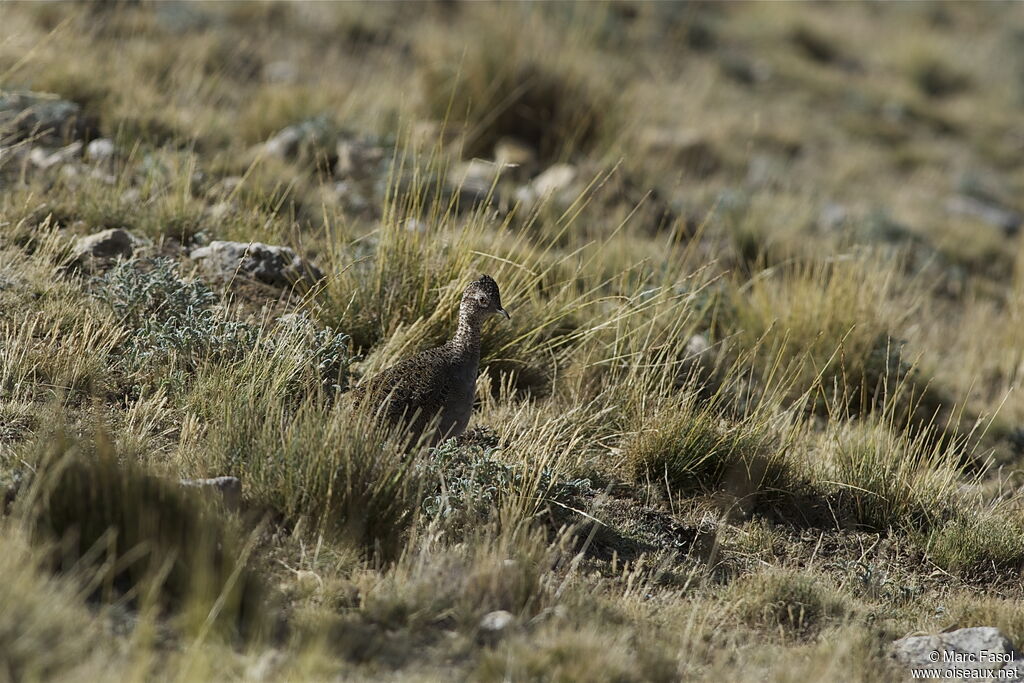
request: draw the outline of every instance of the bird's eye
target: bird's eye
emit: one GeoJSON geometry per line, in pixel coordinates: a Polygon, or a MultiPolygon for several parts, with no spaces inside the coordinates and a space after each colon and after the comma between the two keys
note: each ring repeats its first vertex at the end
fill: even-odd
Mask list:
{"type": "Polygon", "coordinates": [[[489,298],[485,295],[479,295],[477,298],[478,304],[483,307],[487,307],[489,304],[489,298]]]}

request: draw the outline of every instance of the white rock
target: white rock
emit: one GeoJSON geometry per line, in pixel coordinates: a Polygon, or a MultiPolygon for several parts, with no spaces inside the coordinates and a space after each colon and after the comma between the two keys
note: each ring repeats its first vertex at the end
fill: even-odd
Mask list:
{"type": "Polygon", "coordinates": [[[104,138],[98,138],[90,142],[86,148],[85,153],[85,159],[96,162],[104,162],[110,160],[116,151],[112,140],[104,138]]]}
{"type": "Polygon", "coordinates": [[[42,169],[47,169],[59,164],[67,163],[77,157],[81,153],[82,146],[81,142],[76,141],[62,148],[52,151],[39,147],[33,148],[29,154],[29,159],[32,164],[42,169]]]}
{"type": "Polygon", "coordinates": [[[566,163],[560,163],[552,166],[536,177],[531,184],[537,196],[542,198],[548,195],[570,188],[577,177],[579,171],[573,166],[566,163]]]}
{"type": "Polygon", "coordinates": [[[86,257],[105,258],[131,257],[138,241],[133,235],[126,230],[118,228],[114,228],[78,238],[74,247],[74,254],[80,258],[86,257]]]}
{"type": "Polygon", "coordinates": [[[1024,663],[1019,663],[1019,656],[1010,640],[995,627],[973,627],[934,635],[907,637],[893,642],[890,647],[890,654],[909,669],[923,668],[937,670],[940,678],[948,676],[947,671],[961,678],[1002,678],[1012,679],[1024,674],[1024,663]],[[1008,676],[1011,670],[1019,671],[1017,676],[1008,676]],[[1002,676],[995,673],[1000,671],[1004,672],[1002,676]]]}
{"type": "Polygon", "coordinates": [[[485,614],[481,619],[478,626],[478,632],[481,639],[493,642],[501,638],[504,634],[514,622],[515,618],[511,613],[505,610],[497,610],[485,614]]]}

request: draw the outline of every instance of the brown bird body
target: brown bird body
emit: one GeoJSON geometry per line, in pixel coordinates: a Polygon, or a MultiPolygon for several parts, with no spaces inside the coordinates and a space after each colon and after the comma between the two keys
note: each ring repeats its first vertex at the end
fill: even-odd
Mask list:
{"type": "Polygon", "coordinates": [[[510,315],[502,308],[497,284],[486,274],[466,288],[461,299],[458,325],[455,335],[443,345],[423,351],[382,371],[353,391],[356,404],[369,398],[382,416],[392,423],[407,422],[413,439],[418,439],[436,419],[436,431],[428,441],[434,443],[459,435],[465,430],[471,416],[480,357],[482,323],[493,314],[510,315]]]}

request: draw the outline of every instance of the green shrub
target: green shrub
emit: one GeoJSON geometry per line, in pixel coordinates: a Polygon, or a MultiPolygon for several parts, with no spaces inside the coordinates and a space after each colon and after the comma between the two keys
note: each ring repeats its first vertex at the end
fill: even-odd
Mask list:
{"type": "Polygon", "coordinates": [[[176,265],[168,259],[157,258],[144,261],[122,261],[96,282],[96,296],[108,306],[130,333],[121,351],[122,363],[131,374],[145,370],[152,378],[154,369],[191,374],[203,362],[229,362],[254,345],[257,338],[257,329],[243,323],[225,320],[215,308],[219,298],[199,280],[185,281],[179,277],[176,265]]]}
{"type": "Polygon", "coordinates": [[[471,445],[459,445],[456,440],[449,440],[435,449],[423,466],[428,481],[436,482],[437,487],[424,498],[424,511],[429,519],[446,519],[447,526],[468,527],[490,519],[506,496],[530,495],[537,491],[544,492],[546,499],[560,505],[580,506],[579,497],[593,493],[590,483],[587,479],[561,480],[547,468],[542,468],[540,474],[527,473],[524,469],[495,459],[494,449],[471,445]]]}

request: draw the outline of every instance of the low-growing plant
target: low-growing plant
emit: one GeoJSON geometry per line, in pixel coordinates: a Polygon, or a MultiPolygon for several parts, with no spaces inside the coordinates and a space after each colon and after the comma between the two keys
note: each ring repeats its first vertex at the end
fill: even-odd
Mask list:
{"type": "Polygon", "coordinates": [[[776,632],[785,637],[811,637],[824,627],[842,618],[848,610],[843,596],[834,588],[824,585],[813,577],[791,571],[773,570],[745,577],[737,581],[729,587],[728,591],[738,604],[740,618],[751,626],[776,632]]]}
{"type": "Polygon", "coordinates": [[[948,522],[931,530],[920,539],[930,559],[945,570],[968,576],[990,573],[1016,575],[1024,566],[1024,523],[1017,517],[992,510],[964,511],[948,522]]]}
{"type": "Polygon", "coordinates": [[[429,481],[436,482],[438,488],[424,498],[423,508],[428,518],[446,520],[446,527],[471,527],[492,518],[506,496],[544,494],[547,501],[557,506],[578,505],[581,497],[593,494],[590,481],[585,479],[562,480],[547,468],[542,467],[539,476],[535,473],[527,475],[522,468],[496,459],[494,448],[471,445],[460,445],[453,439],[439,445],[422,465],[429,481]]]}
{"type": "Polygon", "coordinates": [[[108,306],[130,333],[121,351],[121,359],[128,372],[135,373],[145,370],[152,373],[153,367],[191,374],[203,361],[226,362],[236,358],[255,343],[258,331],[253,326],[228,320],[215,307],[218,301],[216,294],[199,280],[185,281],[179,276],[177,266],[170,259],[156,258],[143,261],[122,261],[96,281],[96,296],[108,306]]]}

